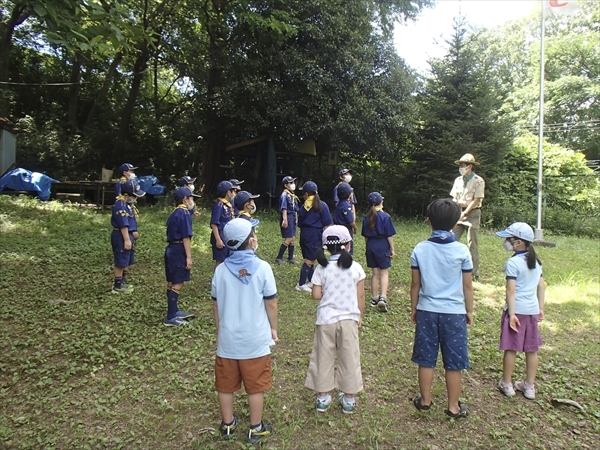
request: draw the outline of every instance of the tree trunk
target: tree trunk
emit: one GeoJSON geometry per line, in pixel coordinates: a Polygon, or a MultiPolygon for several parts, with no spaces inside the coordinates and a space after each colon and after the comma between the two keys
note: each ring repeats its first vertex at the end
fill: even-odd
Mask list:
{"type": "MultiPolygon", "coordinates": [[[[31,10],[25,5],[15,5],[7,22],[0,22],[0,82],[8,82],[10,73],[9,68],[9,56],[13,33],[16,27],[25,21],[31,14],[31,10]]],[[[0,85],[0,117],[10,117],[10,99],[8,85],[0,85]]]]}
{"type": "Polygon", "coordinates": [[[134,73],[130,91],[125,105],[122,112],[119,128],[113,150],[112,154],[115,159],[118,157],[123,158],[122,154],[125,149],[125,143],[127,139],[134,109],[141,86],[142,80],[145,74],[150,56],[148,44],[145,40],[139,47],[140,52],[133,68],[134,73]]]}
{"type": "Polygon", "coordinates": [[[115,74],[118,67],[122,59],[123,55],[120,51],[115,56],[109,67],[102,86],[95,99],[88,113],[83,129],[87,129],[92,123],[94,119],[97,112],[99,106],[103,104],[107,96],[115,74]]]}

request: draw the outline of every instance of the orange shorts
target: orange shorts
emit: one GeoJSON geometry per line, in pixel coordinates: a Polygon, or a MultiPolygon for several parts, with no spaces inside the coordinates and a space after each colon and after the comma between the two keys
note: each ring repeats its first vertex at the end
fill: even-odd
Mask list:
{"type": "Polygon", "coordinates": [[[247,394],[254,394],[264,392],[272,387],[272,379],[271,356],[266,355],[258,358],[243,360],[229,359],[216,356],[215,367],[215,387],[218,392],[227,393],[232,393],[240,390],[242,380],[247,394]]]}

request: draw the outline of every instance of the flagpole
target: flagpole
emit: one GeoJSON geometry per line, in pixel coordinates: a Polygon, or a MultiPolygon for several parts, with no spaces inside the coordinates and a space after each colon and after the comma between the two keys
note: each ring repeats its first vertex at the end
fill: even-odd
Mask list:
{"type": "Polygon", "coordinates": [[[538,148],[538,173],[537,196],[537,219],[536,228],[534,232],[534,239],[537,241],[543,241],[542,216],[543,190],[543,137],[544,115],[544,88],[545,66],[545,4],[544,0],[542,0],[541,17],[541,34],[540,57],[540,82],[539,105],[539,125],[538,148]]]}

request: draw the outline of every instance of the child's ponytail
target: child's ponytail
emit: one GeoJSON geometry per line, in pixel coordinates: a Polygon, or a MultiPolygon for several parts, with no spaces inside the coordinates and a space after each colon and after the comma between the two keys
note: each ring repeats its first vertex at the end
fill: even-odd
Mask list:
{"type": "Polygon", "coordinates": [[[535,251],[534,248],[533,244],[526,241],[523,242],[526,242],[527,254],[527,258],[526,260],[528,269],[533,269],[536,267],[536,263],[540,265],[541,266],[542,264],[535,251]]]}
{"type": "MultiPolygon", "coordinates": [[[[340,256],[338,260],[338,266],[344,269],[349,269],[351,266],[353,262],[353,258],[351,254],[345,249],[340,249],[340,256]]],[[[345,246],[349,246],[351,244],[345,244],[345,246]]]]}
{"type": "Polygon", "coordinates": [[[316,256],[317,261],[321,266],[326,267],[328,264],[328,260],[325,255],[324,249],[323,248],[319,248],[317,251],[316,256]]]}

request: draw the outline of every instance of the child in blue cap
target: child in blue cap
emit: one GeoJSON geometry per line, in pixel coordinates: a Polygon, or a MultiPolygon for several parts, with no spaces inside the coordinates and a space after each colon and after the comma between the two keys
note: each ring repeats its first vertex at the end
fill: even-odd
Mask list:
{"type": "Polygon", "coordinates": [[[397,234],[389,214],[383,211],[383,198],[379,192],[371,192],[368,197],[368,201],[371,207],[367,215],[363,216],[362,235],[365,239],[366,251],[367,267],[372,268],[373,272],[371,280],[371,289],[372,293],[371,306],[376,307],[382,312],[388,312],[387,294],[389,275],[389,269],[391,266],[391,260],[395,255],[393,236],[397,234]],[[381,289],[380,294],[378,289],[379,285],[381,289]]]}
{"type": "Polygon", "coordinates": [[[114,259],[114,284],[111,292],[114,294],[129,293],[133,290],[133,286],[126,284],[126,274],[127,268],[133,265],[135,261],[134,246],[135,242],[138,237],[137,224],[137,211],[133,205],[138,197],[142,197],[145,193],[136,181],[132,180],[127,180],[121,184],[121,192],[117,198],[112,210],[111,217],[111,224],[113,228],[111,235],[111,242],[114,259]]]}
{"type": "Polygon", "coordinates": [[[298,225],[301,229],[300,234],[300,245],[304,261],[301,268],[299,281],[295,288],[297,291],[312,292],[312,285],[311,281],[318,250],[322,248],[322,235],[324,228],[333,224],[329,209],[326,203],[320,200],[316,183],[307,180],[301,188],[304,192],[304,205],[300,207],[298,225]]]}
{"type": "Polygon", "coordinates": [[[166,221],[166,239],[168,243],[164,256],[167,287],[167,314],[163,321],[164,326],[180,326],[189,323],[184,319],[193,318],[194,314],[180,310],[178,306],[179,295],[184,283],[191,279],[191,270],[193,263],[191,252],[192,224],[190,210],[194,206],[193,198],[197,197],[188,187],[177,187],[174,192],[174,199],[177,206],[166,221]]]}
{"type": "Polygon", "coordinates": [[[115,185],[115,196],[119,196],[121,193],[122,186],[127,180],[131,180],[135,179],[136,175],[135,176],[134,170],[138,168],[129,163],[123,163],[119,168],[119,172],[121,175],[119,179],[115,185]]]}
{"type": "MultiPolygon", "coordinates": [[[[236,195],[242,190],[241,186],[244,182],[244,180],[239,180],[235,178],[228,180],[232,185],[234,190],[234,194],[236,195]]],[[[236,205],[235,206],[235,202],[233,202],[233,217],[236,218],[239,216],[240,212],[236,205]]]]}
{"type": "MultiPolygon", "coordinates": [[[[180,178],[178,182],[178,187],[187,187],[193,194],[195,190],[194,182],[197,178],[187,175],[180,178]]],[[[201,213],[197,210],[195,206],[195,202],[194,201],[192,208],[189,210],[191,214],[197,217],[201,217],[201,213]]],[[[198,195],[194,195],[194,197],[199,197],[198,195]]],[[[192,200],[193,203],[193,197],[192,200]]]]}
{"type": "MultiPolygon", "coordinates": [[[[353,192],[352,188],[348,183],[342,182],[337,187],[337,191],[338,201],[334,210],[333,219],[334,224],[343,226],[347,228],[351,237],[358,232],[357,226],[355,222],[355,211],[354,206],[351,200],[352,192],[353,192]]],[[[353,254],[353,241],[350,241],[348,250],[351,255],[353,254]]]]}
{"type": "Polygon", "coordinates": [[[231,255],[225,259],[224,263],[216,267],[212,280],[211,294],[217,335],[217,346],[215,362],[215,387],[217,391],[222,420],[219,428],[222,439],[234,439],[239,420],[234,413],[234,393],[240,389],[243,382],[247,395],[250,425],[246,438],[247,442],[257,443],[272,434],[273,428],[271,423],[263,419],[264,392],[272,387],[271,347],[278,339],[278,315],[276,282],[270,265],[255,255],[258,244],[255,228],[259,222],[254,219],[248,220],[236,218],[226,224],[223,231],[226,244],[231,251],[231,255]]]}
{"type": "Polygon", "coordinates": [[[279,264],[285,264],[284,255],[287,248],[288,251],[288,263],[298,264],[294,258],[295,240],[299,207],[299,199],[294,193],[296,186],[295,184],[296,178],[289,176],[285,176],[282,181],[283,185],[283,190],[279,199],[280,223],[281,236],[284,240],[280,247],[279,252],[275,261],[279,264]]]}
{"type": "Polygon", "coordinates": [[[232,202],[235,196],[235,188],[229,181],[225,180],[220,182],[217,186],[217,198],[213,206],[212,211],[210,225],[212,231],[210,241],[212,247],[213,259],[215,262],[215,267],[222,263],[229,254],[229,250],[224,243],[223,234],[223,229],[225,225],[235,217],[232,202]]]}
{"type": "Polygon", "coordinates": [[[234,206],[239,212],[237,217],[242,218],[247,220],[251,220],[253,215],[256,211],[256,207],[254,199],[260,197],[259,193],[255,195],[247,191],[240,191],[236,193],[234,200],[234,206]]]}
{"type": "Polygon", "coordinates": [[[532,400],[536,397],[535,383],[538,366],[538,349],[543,344],[542,339],[538,326],[538,322],[544,319],[545,286],[543,278],[541,262],[537,256],[533,246],[534,236],[534,230],[526,223],[518,222],[512,224],[507,229],[495,233],[500,237],[505,238],[503,245],[506,250],[513,253],[506,263],[504,271],[506,276],[506,298],[501,321],[500,350],[504,351],[503,364],[503,375],[498,384],[500,391],[509,397],[515,396],[512,381],[513,372],[518,352],[525,352],[526,379],[521,381],[515,381],[514,388],[522,392],[525,397],[532,400]]]}

